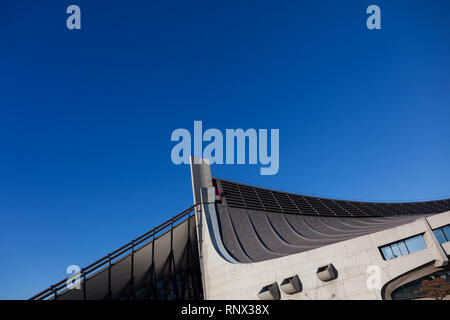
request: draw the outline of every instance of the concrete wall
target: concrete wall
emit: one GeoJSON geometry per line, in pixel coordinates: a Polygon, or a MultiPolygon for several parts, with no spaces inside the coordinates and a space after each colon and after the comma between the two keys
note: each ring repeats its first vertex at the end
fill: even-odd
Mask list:
{"type": "MultiPolygon", "coordinates": [[[[257,299],[257,294],[262,287],[274,282],[280,284],[282,280],[297,274],[303,286],[303,291],[292,295],[287,295],[281,292],[281,299],[382,299],[382,290],[385,285],[411,270],[415,270],[417,277],[423,276],[419,269],[425,269],[427,274],[440,270],[433,265],[442,256],[442,248],[438,247],[431,243],[429,238],[434,237],[425,220],[421,219],[413,223],[387,230],[341,242],[309,251],[284,257],[256,263],[246,264],[235,264],[227,262],[218,254],[211,242],[207,225],[203,225],[203,261],[204,273],[203,277],[206,299],[257,299]],[[378,248],[386,244],[423,233],[428,249],[387,261],[383,260],[378,248]],[[316,275],[317,268],[332,262],[338,272],[338,278],[328,282],[321,282],[316,275]],[[381,280],[379,288],[369,289],[367,285],[368,280],[371,275],[368,271],[368,266],[379,266],[381,280]]],[[[440,214],[442,220],[446,219],[446,224],[450,223],[450,212],[440,214]]],[[[402,280],[394,287],[384,292],[389,293],[399,285],[403,284],[402,280]]],[[[408,281],[415,280],[409,272],[408,281]]]]}
{"type": "MultiPolygon", "coordinates": [[[[431,229],[450,224],[450,211],[417,220],[408,224],[300,253],[261,262],[245,264],[233,262],[220,253],[220,246],[217,242],[218,237],[205,222],[211,218],[207,216],[216,214],[214,205],[207,205],[215,201],[211,198],[203,199],[201,209],[197,213],[199,238],[199,245],[205,299],[258,299],[258,294],[261,288],[275,282],[279,284],[286,278],[298,275],[303,287],[302,292],[288,295],[281,291],[281,299],[291,299],[295,300],[308,299],[390,299],[390,294],[396,287],[425,275],[442,269],[448,263],[449,243],[440,246],[431,229]],[[383,260],[379,247],[419,234],[423,234],[427,249],[387,261],[383,260]],[[339,273],[337,279],[326,282],[319,280],[316,274],[317,268],[332,263],[339,273]],[[369,280],[374,277],[373,268],[379,271],[379,286],[369,280]]],[[[194,189],[203,187],[193,183],[194,189]]],[[[203,167],[200,175],[206,175],[203,167]]],[[[198,200],[198,194],[193,196],[198,200]]]]}

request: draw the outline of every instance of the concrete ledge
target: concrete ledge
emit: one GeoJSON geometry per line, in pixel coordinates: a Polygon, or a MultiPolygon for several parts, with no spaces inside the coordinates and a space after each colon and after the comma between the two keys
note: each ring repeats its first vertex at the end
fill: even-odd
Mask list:
{"type": "Polygon", "coordinates": [[[450,211],[447,211],[442,213],[433,215],[426,218],[431,228],[434,229],[444,226],[448,224],[449,224],[450,218],[450,211]]]}
{"type": "Polygon", "coordinates": [[[450,256],[450,242],[446,242],[442,244],[442,247],[447,256],[450,256]]]}

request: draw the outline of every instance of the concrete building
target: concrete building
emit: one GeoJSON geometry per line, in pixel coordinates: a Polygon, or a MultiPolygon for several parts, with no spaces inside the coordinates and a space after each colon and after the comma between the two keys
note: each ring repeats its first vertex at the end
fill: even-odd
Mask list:
{"type": "Polygon", "coordinates": [[[367,299],[414,299],[423,297],[416,292],[422,280],[443,277],[450,283],[450,268],[448,262],[450,251],[450,199],[423,202],[385,203],[345,201],[298,195],[240,184],[212,177],[208,160],[200,160],[198,165],[191,161],[191,173],[194,205],[167,222],[85,268],[80,273],[62,281],[36,295],[32,299],[258,299],[266,300],[367,299]]]}

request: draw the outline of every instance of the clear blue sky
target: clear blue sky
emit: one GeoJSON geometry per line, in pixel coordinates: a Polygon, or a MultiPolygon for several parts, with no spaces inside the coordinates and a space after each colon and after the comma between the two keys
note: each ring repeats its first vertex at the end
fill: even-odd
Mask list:
{"type": "Polygon", "coordinates": [[[349,199],[397,201],[446,198],[450,196],[450,2],[422,0],[370,1],[191,0],[117,1],[10,1],[0,2],[0,218],[0,298],[27,298],[66,276],[65,269],[70,264],[86,265],[181,211],[193,202],[188,165],[172,165],[170,134],[176,128],[193,129],[193,120],[202,120],[204,128],[280,128],[280,172],[274,176],[259,176],[259,166],[212,166],[213,175],[246,183],[305,194],[349,199]],[[382,15],[382,30],[370,31],[365,27],[366,9],[369,4],[379,4],[382,15]],[[66,30],[66,6],[78,4],[82,11],[82,31],[66,30]]]}

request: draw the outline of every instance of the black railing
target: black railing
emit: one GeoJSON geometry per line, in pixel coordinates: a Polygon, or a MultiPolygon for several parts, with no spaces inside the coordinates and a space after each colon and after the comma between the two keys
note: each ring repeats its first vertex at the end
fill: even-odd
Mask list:
{"type": "MultiPolygon", "coordinates": [[[[133,253],[138,249],[156,239],[157,235],[169,228],[173,228],[177,222],[181,223],[190,218],[192,212],[198,204],[196,204],[173,217],[165,222],[119,248],[84,268],[82,268],[79,274],[79,278],[84,283],[93,272],[108,264],[110,266],[121,257],[130,252],[133,253]]],[[[68,289],[68,284],[74,285],[72,281],[75,275],[71,275],[30,298],[29,300],[43,300],[53,296],[56,300],[59,293],[68,289]]],[[[82,288],[86,288],[84,284],[82,288]]]]}

